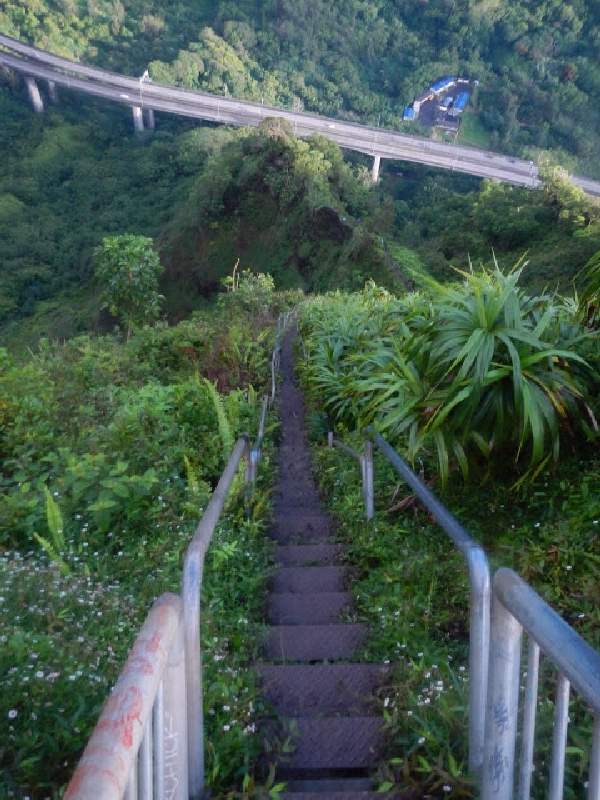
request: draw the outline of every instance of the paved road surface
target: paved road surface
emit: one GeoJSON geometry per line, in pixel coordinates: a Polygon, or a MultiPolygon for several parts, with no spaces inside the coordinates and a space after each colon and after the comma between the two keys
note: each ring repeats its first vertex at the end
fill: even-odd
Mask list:
{"type": "MultiPolygon", "coordinates": [[[[79,64],[37,49],[0,34],[0,43],[6,50],[0,51],[0,63],[17,71],[35,78],[52,81],[58,85],[131,106],[140,106],[168,113],[240,126],[256,126],[267,116],[287,119],[298,136],[304,137],[318,133],[335,142],[343,148],[388,159],[409,161],[531,187],[539,186],[537,169],[532,162],[488,151],[462,146],[441,143],[392,131],[302,112],[294,112],[246,101],[146,82],[142,84],[138,79],[79,64]]],[[[600,196],[600,182],[575,176],[573,180],[591,195],[600,196]]]]}

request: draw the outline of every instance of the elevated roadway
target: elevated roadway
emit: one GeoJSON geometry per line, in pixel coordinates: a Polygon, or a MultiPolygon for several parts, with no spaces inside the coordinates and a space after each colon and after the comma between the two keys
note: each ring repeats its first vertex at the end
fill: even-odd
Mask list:
{"type": "MultiPolygon", "coordinates": [[[[137,129],[143,128],[142,111],[155,111],[238,126],[257,126],[267,117],[285,118],[299,138],[319,134],[333,141],[343,148],[372,156],[374,160],[374,179],[378,177],[380,159],[409,161],[534,188],[540,185],[537,167],[530,161],[480,149],[438,142],[385,129],[303,112],[291,111],[243,100],[158,84],[83,65],[24,44],[0,33],[0,64],[22,74],[26,78],[31,99],[37,109],[42,110],[43,104],[36,80],[48,81],[52,95],[57,85],[132,107],[137,129]]],[[[600,196],[600,181],[575,176],[572,180],[590,195],[600,196]]]]}

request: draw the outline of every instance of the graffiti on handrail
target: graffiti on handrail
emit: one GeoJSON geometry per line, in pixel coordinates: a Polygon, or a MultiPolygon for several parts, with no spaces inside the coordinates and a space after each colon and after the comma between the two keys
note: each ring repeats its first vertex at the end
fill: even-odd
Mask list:
{"type": "Polygon", "coordinates": [[[175,729],[173,715],[165,710],[164,719],[163,739],[164,753],[164,794],[165,800],[173,800],[177,795],[177,791],[180,784],[180,778],[178,769],[179,755],[179,734],[175,729]]]}

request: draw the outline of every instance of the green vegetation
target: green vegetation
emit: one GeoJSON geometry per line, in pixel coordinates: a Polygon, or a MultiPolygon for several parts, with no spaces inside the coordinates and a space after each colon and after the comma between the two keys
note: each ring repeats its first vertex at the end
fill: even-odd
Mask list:
{"type": "Polygon", "coordinates": [[[550,286],[569,293],[576,275],[600,248],[600,206],[565,179],[564,172],[548,164],[542,170],[546,180],[544,190],[538,191],[439,171],[425,170],[403,163],[400,177],[391,167],[381,190],[394,194],[395,214],[388,218],[383,234],[416,251],[429,272],[441,280],[453,280],[453,268],[468,263],[489,263],[492,253],[505,270],[525,255],[526,263],[522,281],[541,292],[550,286]]]}
{"type": "MultiPolygon", "coordinates": [[[[376,516],[369,526],[365,524],[359,472],[351,458],[325,446],[326,420],[316,406],[313,415],[314,454],[323,494],[340,525],[340,535],[348,543],[350,561],[358,567],[352,586],[358,619],[370,624],[370,636],[363,655],[372,662],[390,661],[394,666],[391,680],[378,692],[384,711],[388,740],[387,755],[378,772],[380,789],[414,790],[418,796],[461,798],[477,796],[467,769],[466,717],[468,677],[467,632],[468,582],[464,559],[440,529],[434,524],[381,456],[375,455],[376,516]]],[[[505,479],[483,486],[474,481],[463,488],[456,484],[440,498],[487,549],[493,565],[514,567],[593,646],[600,649],[600,555],[598,547],[600,465],[594,453],[585,450],[561,463],[556,475],[518,493],[505,479]]],[[[579,800],[587,772],[592,720],[584,704],[574,698],[571,704],[565,792],[565,800],[579,800]]],[[[556,673],[542,662],[536,741],[536,766],[533,797],[540,800],[547,796],[556,673]]],[[[430,481],[436,477],[427,469],[424,478],[430,481]]],[[[360,447],[359,438],[349,442],[360,447]]]]}
{"type": "Polygon", "coordinates": [[[7,0],[0,15],[0,30],[61,54],[138,74],[151,62],[151,74],[157,80],[289,106],[299,103],[312,111],[400,127],[403,106],[440,75],[462,73],[480,81],[476,105],[480,125],[492,147],[533,156],[550,149],[562,160],[571,159],[577,172],[597,173],[600,153],[600,74],[597,67],[600,12],[592,0],[564,4],[549,1],[460,0],[451,7],[443,0],[421,3],[385,0],[262,0],[213,0],[193,3],[185,0],[122,3],[117,0],[97,0],[93,4],[70,0],[59,2],[52,0],[7,0]]]}
{"type": "MultiPolygon", "coordinates": [[[[167,279],[181,290],[189,286],[190,296],[215,289],[241,253],[245,263],[272,275],[277,285],[283,288],[300,286],[314,290],[339,286],[358,289],[369,276],[393,286],[394,278],[387,268],[375,234],[378,217],[385,209],[385,203],[370,190],[368,175],[363,166],[354,169],[344,162],[339,148],[321,137],[313,137],[307,142],[295,138],[289,128],[279,120],[266,120],[257,132],[229,133],[230,140],[206,162],[185,200],[175,212],[165,235],[167,279]]],[[[194,146],[196,137],[190,134],[187,142],[194,146]]]]}
{"type": "Polygon", "coordinates": [[[106,237],[95,253],[95,278],[102,287],[102,298],[103,308],[107,308],[111,314],[121,318],[126,326],[128,339],[134,327],[153,321],[159,317],[161,302],[164,298],[158,293],[158,279],[163,270],[158,254],[154,251],[152,240],[146,237],[123,235],[122,236],[106,237]]]}
{"type": "Polygon", "coordinates": [[[584,284],[581,299],[581,306],[584,311],[585,317],[590,324],[597,324],[600,320],[600,251],[592,257],[585,268],[583,276],[584,280],[584,284]]]}
{"type": "MultiPolygon", "coordinates": [[[[182,555],[238,433],[255,430],[260,391],[267,382],[273,323],[279,311],[299,301],[301,288],[318,294],[302,308],[303,379],[314,406],[315,449],[323,487],[358,570],[353,586],[358,614],[372,626],[365,657],[397,664],[382,698],[390,745],[379,784],[443,797],[471,797],[474,789],[466,770],[465,710],[467,581],[462,560],[378,457],[376,520],[364,525],[356,466],[320,445],[331,424],[352,442],[371,423],[402,450],[499,564],[511,565],[595,646],[600,646],[600,574],[597,440],[599,409],[600,207],[571,184],[565,170],[600,176],[600,11],[591,0],[457,0],[395,0],[214,0],[203,2],[148,0],[7,0],[0,11],[0,30],[60,54],[135,75],[149,67],[154,80],[421,133],[401,123],[402,106],[437,76],[461,72],[481,83],[462,124],[460,142],[520,154],[539,163],[545,186],[539,192],[408,164],[386,164],[378,187],[370,184],[368,161],[318,137],[302,142],[282,120],[267,119],[258,130],[230,130],[161,116],[154,136],[134,138],[124,110],[61,91],[60,103],[43,116],[30,113],[14,75],[0,73],[0,336],[10,349],[0,348],[0,600],[6,619],[0,634],[1,716],[7,727],[0,749],[0,796],[42,799],[64,787],[149,605],[161,591],[179,589],[182,555]],[[115,331],[107,310],[125,323],[126,341],[115,331]]],[[[270,556],[262,532],[267,516],[273,444],[267,436],[266,457],[249,519],[234,496],[209,550],[203,620],[209,779],[214,796],[262,793],[255,722],[262,710],[248,665],[258,653],[270,556]]],[[[570,783],[585,774],[589,717],[573,705],[566,799],[578,800],[570,783]]],[[[553,703],[543,701],[538,738],[547,742],[553,703]]],[[[538,769],[535,797],[546,796],[545,771],[538,769]]]]}
{"type": "MultiPolygon", "coordinates": [[[[0,164],[0,245],[3,251],[3,269],[0,279],[0,334],[13,344],[35,343],[35,334],[62,338],[94,329],[107,329],[98,298],[103,286],[93,284],[93,253],[103,240],[126,231],[154,239],[165,269],[160,285],[166,317],[176,321],[203,305],[206,296],[214,292],[239,258],[243,267],[272,274],[279,287],[327,288],[338,285],[359,289],[367,278],[395,285],[378,245],[377,231],[390,209],[390,201],[371,192],[366,168],[345,163],[338,148],[322,138],[307,143],[294,138],[290,130],[267,122],[261,132],[203,128],[190,129],[178,124],[141,143],[134,141],[120,112],[91,109],[91,117],[81,122],[79,109],[68,109],[64,118],[52,113],[44,122],[35,117],[29,137],[18,140],[18,124],[3,140],[9,157],[0,164]]],[[[16,100],[0,94],[8,116],[29,114],[16,100]]]]}
{"type": "Polygon", "coordinates": [[[170,213],[175,195],[196,168],[179,155],[177,141],[168,132],[140,145],[130,136],[129,121],[120,111],[101,111],[97,106],[86,107],[84,119],[79,106],[61,107],[61,114],[49,113],[43,120],[32,116],[25,105],[6,91],[0,93],[0,147],[5,156],[0,162],[0,248],[2,252],[2,270],[0,276],[0,323],[35,313],[39,301],[52,301],[66,291],[63,315],[40,332],[61,337],[89,331],[98,316],[99,304],[91,290],[93,271],[93,252],[104,237],[128,231],[157,238],[170,213]]]}
{"type": "MultiPolygon", "coordinates": [[[[355,295],[337,292],[307,301],[301,309],[302,377],[313,404],[312,434],[321,485],[358,572],[351,583],[359,618],[370,626],[364,657],[394,664],[391,679],[380,691],[388,735],[387,755],[379,769],[380,790],[416,791],[419,796],[462,798],[477,796],[467,767],[468,583],[464,560],[379,453],[375,457],[375,519],[365,526],[360,475],[352,459],[325,444],[327,430],[333,429],[357,449],[361,446],[360,430],[370,422],[409,458],[428,484],[488,551],[493,567],[511,566],[595,647],[600,647],[598,523],[600,510],[597,488],[600,472],[595,450],[598,434],[598,333],[579,321],[593,321],[586,301],[552,295],[531,295],[518,287],[520,268],[505,276],[495,266],[492,270],[462,273],[460,282],[441,285],[414,271],[425,288],[398,298],[371,284],[355,295]]],[[[533,798],[547,797],[554,705],[555,675],[546,663],[541,672],[533,798]]],[[[592,721],[584,703],[577,699],[571,706],[565,799],[576,800],[587,774],[592,721]]],[[[593,258],[586,274],[591,288],[596,262],[593,258]]]]}
{"type": "MultiPolygon", "coordinates": [[[[228,456],[231,443],[241,431],[256,432],[260,389],[269,381],[273,315],[287,302],[259,278],[258,314],[245,309],[252,305],[253,284],[243,277],[238,291],[224,295],[218,307],[174,326],[137,329],[126,343],[111,335],[77,337],[62,345],[43,341],[36,352],[20,362],[0,348],[0,600],[3,610],[0,662],[3,688],[0,710],[4,733],[0,753],[0,796],[44,798],[66,783],[151,601],[165,590],[179,591],[182,556],[228,456]]],[[[253,727],[261,708],[248,664],[254,660],[260,642],[263,597],[269,570],[269,546],[261,532],[267,511],[272,445],[267,441],[259,485],[248,519],[235,493],[216,534],[208,557],[203,605],[203,639],[208,733],[207,771],[214,793],[251,779],[260,743],[253,727]]]]}
{"type": "Polygon", "coordinates": [[[474,468],[480,474],[492,474],[497,463],[505,474],[510,463],[521,480],[530,479],[558,459],[561,440],[580,429],[594,437],[595,418],[591,408],[593,374],[585,355],[597,360],[597,339],[579,326],[574,308],[559,297],[531,296],[518,287],[521,268],[505,276],[497,267],[489,271],[463,273],[461,283],[445,285],[429,282],[429,289],[397,299],[372,285],[359,295],[334,294],[305,305],[301,320],[304,339],[303,375],[309,390],[337,424],[352,432],[372,424],[402,448],[411,462],[435,454],[439,476],[444,484],[451,470],[459,468],[465,480],[474,468]]]}
{"type": "Polygon", "coordinates": [[[467,111],[462,114],[458,142],[461,144],[486,149],[490,148],[490,133],[484,126],[479,116],[471,111],[467,111]]]}

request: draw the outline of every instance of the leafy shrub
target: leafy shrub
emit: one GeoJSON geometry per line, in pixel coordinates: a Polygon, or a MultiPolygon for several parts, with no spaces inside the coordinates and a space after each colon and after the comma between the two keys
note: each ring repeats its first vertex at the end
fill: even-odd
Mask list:
{"type": "MultiPolygon", "coordinates": [[[[0,676],[4,689],[0,707],[6,733],[0,748],[0,796],[43,798],[59,793],[69,777],[149,605],[163,590],[179,591],[182,556],[237,436],[243,431],[256,433],[260,391],[268,374],[272,312],[254,324],[250,313],[228,309],[225,327],[222,312],[211,309],[178,326],[142,329],[124,343],[114,336],[76,338],[62,345],[45,341],[22,363],[0,350],[0,606],[5,617],[0,635],[0,676]],[[214,371],[222,369],[223,385],[215,386],[214,371]]],[[[260,480],[249,521],[240,502],[232,502],[220,524],[207,561],[202,629],[207,707],[208,771],[211,786],[217,791],[250,780],[260,743],[254,723],[260,709],[248,663],[254,659],[260,636],[264,583],[268,574],[268,543],[261,531],[268,504],[260,480]]],[[[269,468],[269,445],[266,441],[264,467],[269,468]]]]}
{"type": "Polygon", "coordinates": [[[133,327],[156,319],[160,312],[162,297],[158,292],[158,280],[163,269],[158,254],[154,251],[152,238],[130,235],[104,237],[102,244],[94,253],[95,263],[95,276],[101,287],[103,307],[108,309],[111,314],[122,318],[127,327],[127,336],[130,337],[133,327]]]}
{"type": "Polygon", "coordinates": [[[600,319],[600,252],[597,252],[586,265],[583,271],[583,289],[580,299],[580,306],[584,319],[590,324],[596,326],[600,319]]]}
{"type": "Polygon", "coordinates": [[[588,336],[562,302],[549,296],[530,296],[519,288],[520,267],[505,275],[497,267],[477,273],[462,273],[462,284],[443,286],[430,282],[427,290],[396,299],[372,286],[354,297],[335,295],[305,306],[301,318],[305,351],[303,371],[308,388],[337,422],[353,430],[371,424],[403,446],[411,461],[431,451],[436,454],[440,477],[446,482],[451,466],[458,466],[465,477],[475,463],[491,468],[492,462],[513,463],[526,478],[534,475],[559,456],[560,438],[572,432],[589,400],[590,371],[579,352],[588,336]]]}

